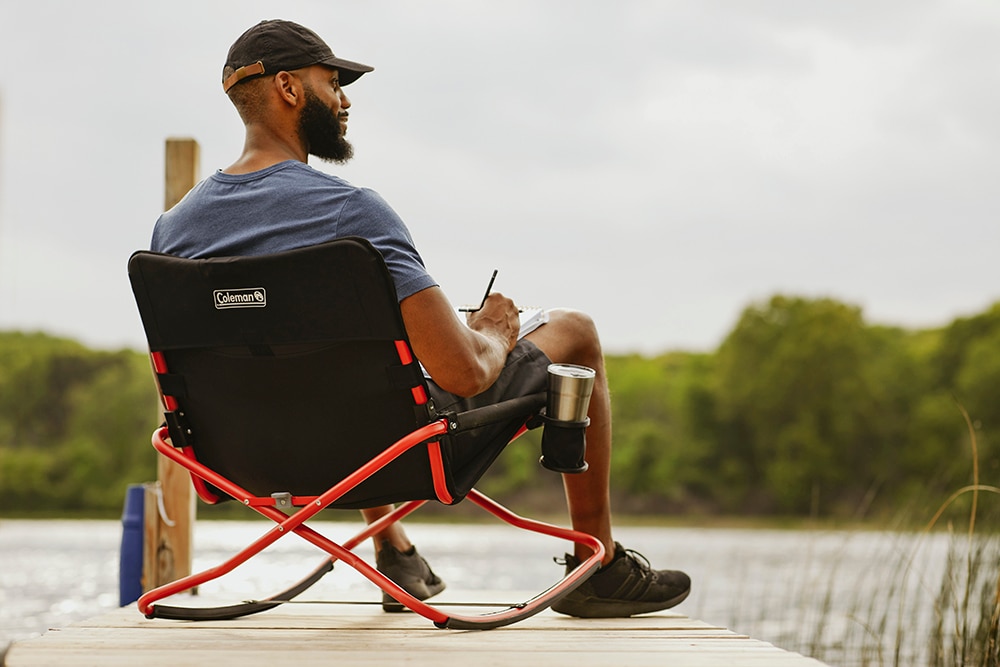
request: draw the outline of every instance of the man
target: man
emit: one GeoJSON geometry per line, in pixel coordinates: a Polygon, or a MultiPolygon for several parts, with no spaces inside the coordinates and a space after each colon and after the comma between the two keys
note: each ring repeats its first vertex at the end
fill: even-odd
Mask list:
{"type": "MultiPolygon", "coordinates": [[[[581,617],[626,616],[669,608],[687,598],[691,580],[682,572],[653,570],[642,556],[621,547],[612,537],[609,491],[612,416],[600,340],[591,318],[574,310],[551,310],[548,322],[519,340],[519,313],[514,301],[498,293],[490,294],[482,308],[461,322],[441,289],[429,275],[404,223],[377,194],[308,167],[308,155],[343,164],[352,157],[353,147],[345,140],[350,102],[342,88],[374,68],[337,57],[316,33],[295,23],[274,19],[249,28],[231,47],[223,73],[223,86],[247,128],[243,151],[234,164],[199,183],[182,202],[160,217],[153,232],[152,250],[191,257],[271,253],[351,235],[368,238],[382,254],[394,280],[403,320],[414,352],[433,379],[430,388],[439,409],[465,409],[545,389],[548,363],[572,363],[596,369],[596,379],[590,405],[586,473],[563,476],[572,528],[596,536],[608,549],[601,569],[582,586],[552,607],[558,612],[581,617]]],[[[375,538],[377,567],[422,600],[440,591],[444,586],[415,551],[398,524],[375,538]]],[[[369,522],[390,510],[384,506],[363,512],[369,522]]],[[[579,552],[565,555],[567,568],[589,555],[579,552]]]]}

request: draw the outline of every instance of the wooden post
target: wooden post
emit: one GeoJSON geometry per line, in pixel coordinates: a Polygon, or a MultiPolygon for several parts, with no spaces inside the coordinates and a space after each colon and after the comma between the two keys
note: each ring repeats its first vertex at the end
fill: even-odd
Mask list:
{"type": "MultiPolygon", "coordinates": [[[[158,484],[148,486],[145,496],[146,518],[146,537],[144,553],[143,590],[148,590],[174,581],[190,574],[192,569],[192,539],[195,514],[195,496],[189,474],[184,468],[162,456],[158,456],[158,484]]],[[[199,148],[195,139],[171,138],[166,141],[165,164],[165,210],[173,207],[196,184],[198,175],[199,148]]]]}
{"type": "Polygon", "coordinates": [[[183,138],[172,138],[166,140],[165,163],[165,198],[164,209],[168,210],[181,200],[196,183],[198,175],[199,147],[195,139],[183,138]]]}

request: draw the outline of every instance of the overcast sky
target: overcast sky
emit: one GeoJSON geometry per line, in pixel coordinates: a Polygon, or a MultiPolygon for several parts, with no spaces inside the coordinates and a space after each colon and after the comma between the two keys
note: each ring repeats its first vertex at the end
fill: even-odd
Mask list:
{"type": "Polygon", "coordinates": [[[577,307],[595,316],[609,351],[714,350],[747,305],[777,293],[832,297],[862,307],[868,321],[914,327],[940,326],[1000,300],[1000,6],[996,0],[722,0],[264,1],[2,1],[0,35],[0,329],[40,329],[100,347],[144,346],[124,267],[132,250],[144,248],[163,202],[163,145],[168,136],[194,137],[200,144],[202,177],[233,162],[242,147],[242,125],[219,85],[227,48],[242,31],[264,17],[297,20],[322,34],[336,54],[377,68],[346,89],[352,103],[349,135],[357,156],[348,166],[313,165],[380,192],[407,222],[430,270],[456,304],[478,301],[493,268],[500,268],[495,288],[525,305],[577,307]]]}

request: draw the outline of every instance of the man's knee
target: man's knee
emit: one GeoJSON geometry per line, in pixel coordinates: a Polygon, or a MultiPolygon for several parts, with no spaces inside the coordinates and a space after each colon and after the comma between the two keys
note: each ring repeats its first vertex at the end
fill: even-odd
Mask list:
{"type": "Polygon", "coordinates": [[[586,346],[590,346],[600,350],[600,343],[599,334],[594,320],[587,314],[581,311],[568,309],[559,311],[573,334],[575,339],[579,340],[581,345],[586,346]]]}
{"type": "Polygon", "coordinates": [[[592,318],[584,312],[568,309],[555,309],[550,312],[550,320],[547,333],[549,345],[543,345],[543,349],[553,361],[595,366],[601,363],[603,356],[598,330],[592,318]]]}

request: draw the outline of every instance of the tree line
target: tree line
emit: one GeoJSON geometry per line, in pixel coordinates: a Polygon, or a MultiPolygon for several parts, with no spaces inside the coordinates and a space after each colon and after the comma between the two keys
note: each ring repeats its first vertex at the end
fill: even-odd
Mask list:
{"type": "MultiPolygon", "coordinates": [[[[868,324],[859,307],[834,300],[778,295],[747,307],[719,347],[711,352],[670,351],[658,356],[609,355],[605,361],[612,392],[615,452],[612,484],[618,509],[627,513],[808,516],[848,519],[887,518],[905,509],[926,517],[952,492],[972,483],[974,462],[984,483],[997,480],[1000,453],[1000,304],[937,329],[914,330],[868,324]]],[[[119,511],[127,484],[155,479],[155,458],[148,439],[156,421],[157,400],[146,354],[134,350],[102,351],[40,333],[0,332],[0,513],[119,511]]],[[[537,465],[539,434],[531,432],[526,442],[509,447],[481,484],[486,492],[528,502],[559,479],[537,465]]]]}

